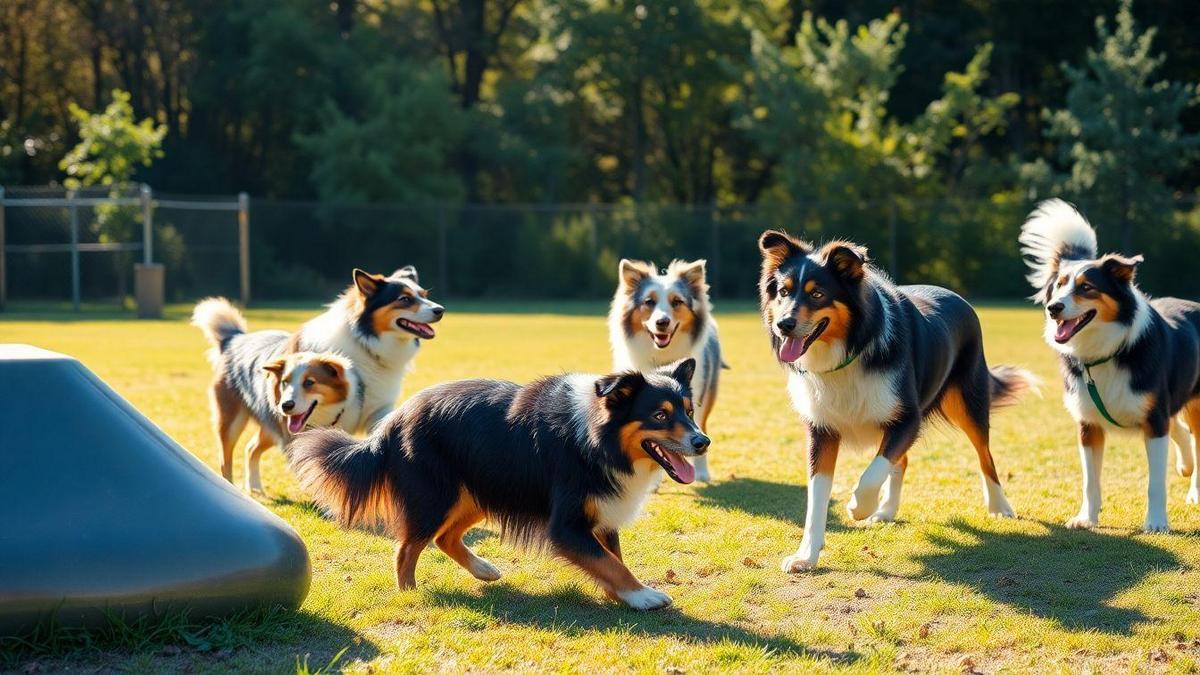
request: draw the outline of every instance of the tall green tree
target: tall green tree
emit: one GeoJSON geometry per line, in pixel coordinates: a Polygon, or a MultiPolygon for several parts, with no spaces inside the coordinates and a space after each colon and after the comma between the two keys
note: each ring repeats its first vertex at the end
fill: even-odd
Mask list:
{"type": "Polygon", "coordinates": [[[1109,223],[1116,227],[1123,250],[1132,249],[1135,229],[1162,226],[1165,215],[1173,213],[1173,179],[1188,167],[1200,147],[1200,134],[1185,130],[1181,121],[1186,110],[1197,103],[1197,85],[1156,79],[1167,57],[1153,52],[1154,28],[1140,30],[1134,19],[1131,0],[1122,0],[1112,28],[1103,16],[1095,20],[1097,47],[1088,51],[1083,66],[1062,65],[1069,83],[1065,109],[1045,110],[1046,135],[1056,143],[1054,163],[1039,160],[1023,168],[1026,177],[1038,197],[1062,194],[1081,203],[1091,218],[1103,228],[1109,223]]]}

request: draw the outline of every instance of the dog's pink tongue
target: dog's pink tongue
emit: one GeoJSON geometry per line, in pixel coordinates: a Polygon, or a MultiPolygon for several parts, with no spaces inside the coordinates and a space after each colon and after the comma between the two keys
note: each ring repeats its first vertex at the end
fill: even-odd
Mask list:
{"type": "Polygon", "coordinates": [[[664,454],[670,463],[675,475],[677,482],[684,484],[689,484],[695,481],[695,471],[693,466],[679,454],[665,450],[664,454]]]}
{"type": "Polygon", "coordinates": [[[1057,324],[1055,339],[1059,342],[1064,342],[1070,338],[1074,329],[1082,318],[1083,317],[1061,322],[1057,324]]]}
{"type": "Polygon", "coordinates": [[[288,430],[292,433],[297,433],[301,431],[305,420],[306,414],[301,414],[299,415],[294,415],[288,416],[288,430]]]}
{"type": "Polygon", "coordinates": [[[804,339],[792,337],[786,337],[779,350],[779,359],[784,362],[789,363],[794,362],[804,354],[805,348],[804,339]]]}

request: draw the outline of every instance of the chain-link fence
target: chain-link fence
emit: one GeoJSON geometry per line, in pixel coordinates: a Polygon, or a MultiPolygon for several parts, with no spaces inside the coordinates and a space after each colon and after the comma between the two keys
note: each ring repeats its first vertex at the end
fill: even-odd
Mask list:
{"type": "MultiPolygon", "coordinates": [[[[346,286],[355,267],[384,273],[406,264],[417,265],[423,283],[442,298],[604,298],[612,293],[619,258],[628,257],[665,264],[674,258],[707,258],[713,295],[723,298],[754,298],[760,261],[756,240],[765,228],[780,228],[812,240],[848,239],[867,245],[876,264],[904,283],[938,283],[975,297],[1016,299],[1028,293],[1016,241],[1021,222],[1034,205],[1032,200],[924,200],[902,197],[878,203],[815,203],[737,206],[569,205],[356,205],[168,195],[139,191],[75,193],[8,188],[0,212],[0,279],[12,299],[77,299],[106,302],[129,294],[132,263],[148,257],[166,266],[166,300],[181,302],[212,294],[247,299],[324,299],[346,286]]],[[[1097,226],[1104,250],[1118,250],[1124,234],[1130,235],[1130,252],[1144,253],[1151,262],[1138,274],[1143,286],[1155,294],[1200,295],[1200,276],[1191,271],[1200,245],[1200,216],[1192,199],[1178,199],[1172,207],[1134,224],[1130,234],[1081,206],[1097,226]]]]}

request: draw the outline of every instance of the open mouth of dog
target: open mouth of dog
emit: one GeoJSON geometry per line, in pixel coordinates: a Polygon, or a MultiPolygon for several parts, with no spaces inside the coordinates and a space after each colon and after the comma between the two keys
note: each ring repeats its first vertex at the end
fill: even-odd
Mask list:
{"type": "Polygon", "coordinates": [[[646,439],[642,442],[642,447],[648,455],[661,465],[668,475],[675,481],[682,484],[689,484],[695,481],[695,468],[681,455],[666,448],[653,440],[646,439]]]}
{"type": "Polygon", "coordinates": [[[813,330],[806,335],[798,337],[792,336],[785,337],[779,351],[779,359],[786,363],[794,362],[805,354],[809,348],[820,336],[829,325],[829,318],[822,318],[813,330]]]}
{"type": "Polygon", "coordinates": [[[664,349],[669,346],[678,327],[678,326],[669,332],[663,333],[652,331],[650,331],[652,339],[656,348],[660,349],[664,349]]]}
{"type": "Polygon", "coordinates": [[[430,324],[417,322],[402,318],[396,319],[396,326],[420,338],[427,339],[431,339],[435,337],[435,331],[430,324]]]}
{"type": "Polygon", "coordinates": [[[287,415],[287,425],[289,433],[298,433],[304,429],[306,423],[317,407],[317,402],[313,401],[307,411],[303,413],[294,415],[287,415]]]}
{"type": "Polygon", "coordinates": [[[1058,320],[1054,339],[1059,344],[1065,344],[1094,318],[1097,312],[1093,309],[1076,318],[1067,320],[1058,320]]]}

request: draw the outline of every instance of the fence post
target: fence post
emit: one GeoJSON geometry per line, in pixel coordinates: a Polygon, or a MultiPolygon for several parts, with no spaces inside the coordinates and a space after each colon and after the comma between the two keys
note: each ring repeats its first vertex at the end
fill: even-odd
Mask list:
{"type": "Polygon", "coordinates": [[[439,202],[437,208],[437,229],[438,235],[437,246],[438,268],[438,287],[440,296],[444,298],[448,296],[450,292],[449,284],[448,227],[446,208],[445,204],[439,202]]]}
{"type": "Polygon", "coordinates": [[[6,308],[7,298],[6,275],[6,255],[5,244],[6,240],[5,221],[4,188],[0,185],[0,312],[6,308]]]}
{"type": "Polygon", "coordinates": [[[142,184],[140,190],[140,197],[142,210],[143,226],[143,264],[152,264],[153,258],[152,227],[152,213],[151,188],[146,184],[142,184]]]}
{"type": "Polygon", "coordinates": [[[594,295],[598,290],[601,271],[600,267],[597,225],[596,220],[597,210],[594,202],[589,202],[587,206],[588,240],[588,250],[589,262],[592,269],[588,279],[588,295],[594,295]]]}
{"type": "Polygon", "coordinates": [[[894,200],[889,203],[889,243],[890,251],[889,255],[890,271],[893,281],[899,282],[898,235],[898,221],[896,208],[894,200]]]}
{"type": "Polygon", "coordinates": [[[251,289],[250,282],[249,204],[249,197],[247,192],[239,192],[238,197],[239,258],[240,294],[241,303],[244,307],[249,305],[251,289]]]}
{"type": "Polygon", "coordinates": [[[67,195],[70,229],[70,256],[71,270],[72,302],[74,311],[78,312],[80,308],[81,295],[80,286],[79,232],[78,209],[75,200],[76,194],[74,190],[69,190],[67,195]]]}

